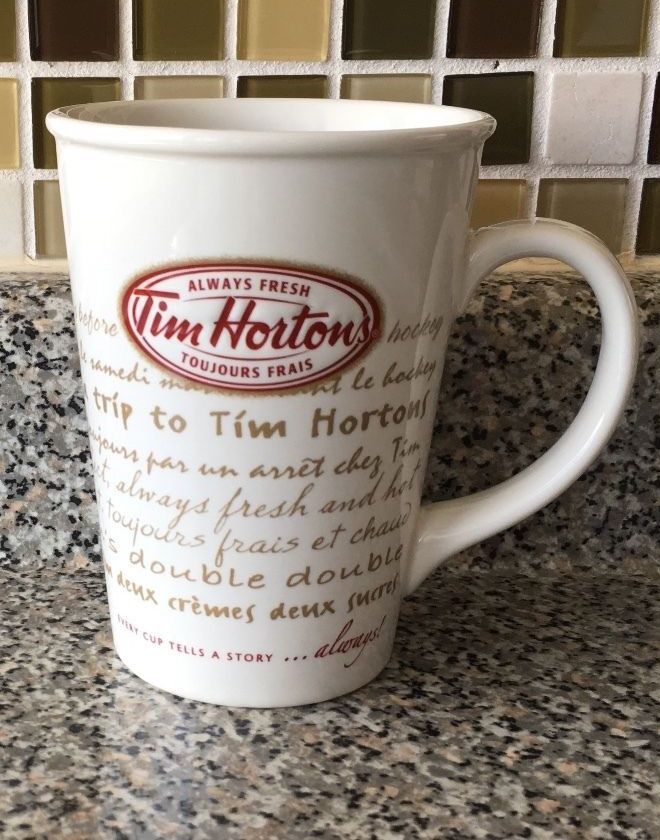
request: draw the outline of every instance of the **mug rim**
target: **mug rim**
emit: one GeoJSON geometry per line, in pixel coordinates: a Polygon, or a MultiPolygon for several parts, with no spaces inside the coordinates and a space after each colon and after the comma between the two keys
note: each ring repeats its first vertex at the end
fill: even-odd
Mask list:
{"type": "Polygon", "coordinates": [[[438,151],[481,146],[496,128],[496,120],[486,112],[443,105],[357,100],[258,98],[128,100],[72,105],[53,110],[46,117],[47,127],[59,142],[131,152],[155,152],[192,155],[294,155],[358,152],[393,152],[438,151]],[[278,122],[284,125],[292,118],[308,122],[313,127],[298,129],[271,127],[278,122]],[[332,120],[348,125],[353,120],[357,128],[332,128],[332,120]],[[206,116],[207,120],[215,116],[217,125],[195,125],[206,116]],[[223,115],[228,123],[222,126],[223,115]],[[185,124],[186,110],[189,124],[185,124]]]}

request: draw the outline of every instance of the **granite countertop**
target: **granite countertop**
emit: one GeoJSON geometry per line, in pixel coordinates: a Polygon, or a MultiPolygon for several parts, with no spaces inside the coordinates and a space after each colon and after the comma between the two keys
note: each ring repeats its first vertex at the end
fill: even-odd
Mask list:
{"type": "MultiPolygon", "coordinates": [[[[66,277],[0,277],[0,472],[4,486],[0,539],[0,836],[5,840],[36,838],[368,838],[658,838],[658,725],[660,718],[658,512],[660,405],[660,281],[653,276],[633,278],[644,323],[640,371],[633,399],[615,439],[593,469],[559,500],[519,526],[454,558],[404,604],[394,658],[377,681],[353,694],[318,706],[264,711],[224,709],[180,699],[152,689],[124,669],[112,650],[98,546],[89,454],[66,277]]],[[[582,398],[597,354],[598,320],[589,291],[573,278],[501,277],[487,282],[456,330],[448,360],[425,495],[434,500],[485,487],[531,461],[561,433],[582,398]]]]}

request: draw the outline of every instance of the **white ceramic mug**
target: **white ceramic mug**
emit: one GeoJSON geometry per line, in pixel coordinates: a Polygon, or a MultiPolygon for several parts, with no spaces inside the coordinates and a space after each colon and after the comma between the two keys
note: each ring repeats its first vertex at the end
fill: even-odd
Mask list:
{"type": "Polygon", "coordinates": [[[64,218],[100,517],[102,545],[116,651],[128,668],[150,683],[177,695],[219,704],[264,707],[314,703],[349,692],[376,677],[391,655],[401,598],[413,591],[443,559],[525,518],[553,499],[581,474],[601,451],[620,417],[634,377],[637,329],[633,296],[619,265],[599,241],[577,228],[553,221],[515,222],[470,234],[469,221],[481,150],[494,127],[493,118],[479,112],[443,107],[373,102],[249,99],[121,102],[69,107],[49,114],[47,124],[57,140],[64,218]],[[532,466],[495,488],[464,498],[419,508],[447,337],[482,276],[511,259],[533,256],[560,258],[584,275],[598,298],[603,320],[603,343],[595,377],[584,405],[565,435],[532,466]]]}

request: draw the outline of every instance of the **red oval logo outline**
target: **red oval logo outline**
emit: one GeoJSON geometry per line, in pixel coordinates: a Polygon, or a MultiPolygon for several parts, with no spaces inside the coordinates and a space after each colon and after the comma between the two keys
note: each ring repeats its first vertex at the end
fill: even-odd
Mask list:
{"type": "Polygon", "coordinates": [[[382,313],[377,297],[358,280],[316,270],[281,264],[258,264],[245,262],[207,263],[170,266],[141,275],[127,285],[121,299],[121,319],[132,341],[149,359],[179,377],[224,391],[264,393],[296,389],[334,376],[366,354],[380,335],[382,313]]]}

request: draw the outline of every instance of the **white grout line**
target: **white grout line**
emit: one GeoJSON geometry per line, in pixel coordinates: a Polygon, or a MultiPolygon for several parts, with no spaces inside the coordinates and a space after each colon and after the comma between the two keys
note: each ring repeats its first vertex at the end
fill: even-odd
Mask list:
{"type": "Polygon", "coordinates": [[[132,0],[119,0],[119,60],[116,72],[110,75],[118,75],[121,80],[121,96],[123,100],[132,100],[134,95],[133,90],[132,60],[133,48],[133,31],[132,0]]]}
{"type": "Polygon", "coordinates": [[[523,212],[526,218],[536,217],[541,174],[548,169],[545,161],[545,152],[547,140],[552,79],[552,68],[555,33],[555,22],[557,10],[557,0],[545,0],[542,6],[538,46],[539,66],[535,69],[531,147],[531,151],[529,164],[532,174],[528,181],[527,192],[523,212]]]}
{"type": "Polygon", "coordinates": [[[23,186],[22,190],[23,204],[23,238],[25,255],[34,259],[36,250],[33,187],[33,172],[32,107],[28,13],[27,6],[28,0],[17,0],[16,7],[17,28],[16,47],[16,55],[17,61],[15,75],[18,80],[19,140],[20,161],[22,166],[20,177],[23,186]]]}
{"type": "Polygon", "coordinates": [[[330,19],[327,69],[328,81],[328,98],[337,99],[341,98],[341,80],[343,68],[342,55],[343,22],[344,10],[344,0],[332,0],[330,10],[330,19]]]}
{"type": "MultiPolygon", "coordinates": [[[[319,61],[247,60],[229,56],[218,61],[135,61],[128,56],[126,61],[78,62],[57,61],[52,63],[27,60],[30,76],[56,78],[79,77],[116,77],[121,75],[123,65],[136,75],[214,74],[224,70],[236,60],[243,74],[267,74],[276,69],[278,74],[327,73],[334,71],[355,74],[424,73],[465,74],[495,72],[513,72],[536,71],[540,66],[549,65],[563,72],[636,72],[657,65],[657,56],[606,58],[555,58],[551,57],[492,59],[448,58],[440,54],[431,58],[423,59],[344,59],[336,54],[333,61],[340,61],[336,67],[331,60],[319,61]]],[[[12,62],[0,62],[0,77],[12,76],[21,69],[22,61],[12,62]]],[[[439,16],[434,39],[442,51],[445,47],[445,33],[439,16]]],[[[235,19],[229,12],[236,9],[235,0],[227,0],[227,23],[235,19]]],[[[234,42],[228,25],[225,42],[225,53],[234,42]]],[[[131,22],[122,16],[122,31],[131,22]]],[[[437,0],[442,4],[448,0],[437,0]]]]}
{"type": "MultiPolygon", "coordinates": [[[[441,16],[437,19],[435,39],[441,54],[427,59],[339,59],[341,73],[401,73],[440,72],[447,74],[536,71],[539,66],[548,65],[563,72],[636,72],[656,65],[658,56],[653,55],[601,58],[571,58],[544,56],[525,58],[480,59],[470,58],[448,58],[442,55],[445,42],[441,16]]],[[[48,62],[28,60],[30,75],[37,77],[115,77],[121,74],[122,61],[89,62],[85,61],[68,61],[48,62]]],[[[232,64],[228,56],[218,61],[189,60],[185,61],[138,61],[131,59],[125,63],[135,75],[213,74],[225,65],[232,64]]],[[[276,68],[279,74],[298,73],[327,73],[332,70],[329,61],[310,61],[256,60],[238,59],[242,73],[265,74],[276,68]]],[[[18,62],[0,62],[0,76],[13,76],[23,63],[18,62]]],[[[236,19],[230,12],[236,9],[235,0],[227,0],[227,24],[236,19]]],[[[227,25],[226,40],[226,47],[232,46],[231,29],[227,25]]],[[[448,0],[437,0],[441,5],[448,0]]]]}
{"type": "Polygon", "coordinates": [[[217,65],[215,73],[221,73],[225,78],[225,96],[234,98],[237,94],[238,61],[237,57],[238,39],[238,10],[239,0],[226,0],[225,7],[225,29],[224,52],[224,61],[217,65]]]}
{"type": "Polygon", "coordinates": [[[451,0],[437,0],[434,34],[434,42],[432,66],[432,93],[431,102],[435,104],[442,104],[444,74],[450,60],[445,57],[446,52],[449,23],[451,0]]]}
{"type": "Polygon", "coordinates": [[[660,165],[649,165],[646,160],[656,77],[660,71],[660,0],[651,0],[648,46],[644,57],[602,58],[554,58],[552,54],[557,0],[545,0],[542,13],[538,56],[531,58],[503,59],[458,59],[445,57],[451,0],[437,0],[433,56],[423,60],[344,60],[341,55],[344,0],[330,0],[329,50],[327,60],[311,62],[255,61],[236,58],[239,0],[225,0],[224,59],[217,61],[160,61],[138,62],[133,59],[133,33],[132,0],[119,0],[119,60],[114,62],[52,62],[32,61],[29,52],[28,0],[16,0],[17,24],[17,62],[0,62],[0,77],[17,78],[19,87],[19,131],[22,169],[0,171],[0,180],[20,181],[23,188],[24,245],[26,255],[35,256],[35,234],[33,181],[57,178],[56,170],[34,170],[32,151],[31,80],[36,77],[112,77],[121,79],[122,99],[133,99],[134,76],[219,75],[225,78],[225,96],[235,97],[238,75],[324,75],[328,77],[328,98],[338,98],[341,94],[341,77],[345,74],[371,74],[414,73],[429,74],[432,79],[432,102],[442,102],[443,83],[445,75],[496,72],[534,72],[535,80],[531,156],[528,164],[483,167],[481,177],[487,179],[524,179],[529,182],[524,215],[532,217],[536,209],[540,178],[624,178],[629,181],[623,235],[623,248],[626,253],[634,248],[643,185],[645,178],[660,178],[660,165]],[[545,157],[552,74],[558,72],[644,72],[644,90],[635,158],[630,165],[575,166],[550,164],[545,157]]]}

